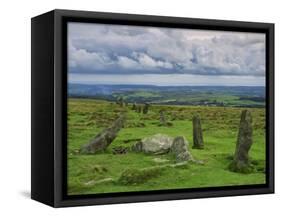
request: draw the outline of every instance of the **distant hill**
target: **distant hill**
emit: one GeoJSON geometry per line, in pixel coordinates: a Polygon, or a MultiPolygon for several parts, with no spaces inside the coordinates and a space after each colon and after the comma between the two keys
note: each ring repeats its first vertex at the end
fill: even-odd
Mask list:
{"type": "Polygon", "coordinates": [[[74,84],[68,84],[68,96],[75,98],[87,98],[102,99],[111,101],[115,101],[117,98],[122,96],[127,102],[131,103],[135,102],[140,103],[148,102],[152,104],[181,105],[195,105],[218,106],[247,107],[264,107],[265,103],[265,87],[255,86],[164,86],[142,85],[96,85],[74,84]]]}

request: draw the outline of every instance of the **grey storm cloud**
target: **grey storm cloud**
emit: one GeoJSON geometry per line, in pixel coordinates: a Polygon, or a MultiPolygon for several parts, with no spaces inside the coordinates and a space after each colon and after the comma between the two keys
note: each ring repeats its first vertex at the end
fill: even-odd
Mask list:
{"type": "Polygon", "coordinates": [[[78,23],[68,23],[68,65],[70,73],[107,74],[169,74],[174,73],[178,74],[219,75],[240,75],[261,76],[265,76],[265,35],[256,33],[231,32],[183,29],[162,28],[154,27],[144,27],[117,25],[94,24],[78,23]]]}

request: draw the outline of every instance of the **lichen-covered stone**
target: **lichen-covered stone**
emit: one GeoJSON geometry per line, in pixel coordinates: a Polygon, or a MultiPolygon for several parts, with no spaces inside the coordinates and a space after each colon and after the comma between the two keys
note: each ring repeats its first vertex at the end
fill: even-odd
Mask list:
{"type": "Polygon", "coordinates": [[[149,105],[150,107],[149,103],[145,103],[145,104],[143,108],[143,114],[147,114],[149,109],[149,105]]]}
{"type": "Polygon", "coordinates": [[[241,118],[240,123],[238,136],[236,146],[235,152],[233,160],[229,166],[229,169],[234,172],[247,173],[248,173],[252,172],[254,168],[251,164],[249,160],[249,154],[248,154],[253,142],[253,138],[252,117],[250,111],[246,110],[243,110],[241,114],[241,118]]]}
{"type": "Polygon", "coordinates": [[[171,147],[171,154],[172,152],[175,156],[176,162],[181,162],[186,161],[193,160],[193,158],[191,154],[188,150],[188,142],[183,136],[179,136],[175,138],[171,147]]]}
{"type": "Polygon", "coordinates": [[[191,148],[198,149],[203,149],[204,147],[203,136],[201,124],[201,120],[199,115],[195,115],[193,118],[193,147],[191,148]]]}
{"type": "Polygon", "coordinates": [[[166,125],[166,119],[164,113],[165,112],[161,110],[160,113],[160,125],[166,125]]]}
{"type": "Polygon", "coordinates": [[[136,108],[136,112],[141,113],[142,111],[142,106],[140,105],[139,104],[136,108]]]}
{"type": "Polygon", "coordinates": [[[136,110],[137,109],[137,105],[135,101],[132,106],[132,110],[136,110]]]}
{"type": "Polygon", "coordinates": [[[80,149],[80,153],[85,154],[94,154],[98,152],[103,151],[111,144],[116,137],[117,137],[118,133],[124,125],[125,121],[125,116],[123,113],[110,127],[105,129],[94,138],[91,142],[87,144],[82,146],[80,149]]]}
{"type": "Polygon", "coordinates": [[[138,152],[142,152],[150,154],[164,154],[169,152],[173,142],[173,138],[168,136],[164,134],[158,134],[148,137],[145,138],[140,141],[136,142],[132,147],[132,151],[138,152]]]}
{"type": "Polygon", "coordinates": [[[160,113],[160,118],[159,122],[160,120],[159,126],[164,126],[168,127],[173,126],[173,123],[166,120],[166,118],[163,110],[161,110],[160,113]]]}

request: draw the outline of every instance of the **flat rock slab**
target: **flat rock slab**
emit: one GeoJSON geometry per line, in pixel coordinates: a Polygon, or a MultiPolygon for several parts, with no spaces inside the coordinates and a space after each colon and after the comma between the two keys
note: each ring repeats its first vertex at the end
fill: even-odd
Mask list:
{"type": "Polygon", "coordinates": [[[145,138],[133,145],[132,150],[138,152],[142,152],[152,154],[164,154],[169,152],[171,148],[173,142],[173,138],[168,136],[164,134],[158,134],[148,137],[145,138]]]}

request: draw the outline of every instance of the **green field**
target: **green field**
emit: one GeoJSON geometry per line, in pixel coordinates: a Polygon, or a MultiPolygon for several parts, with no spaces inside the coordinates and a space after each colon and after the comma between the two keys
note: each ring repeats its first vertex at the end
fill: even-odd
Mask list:
{"type": "Polygon", "coordinates": [[[147,114],[137,113],[131,109],[131,103],[126,107],[121,107],[114,103],[100,100],[82,99],[68,99],[68,191],[69,195],[82,194],[89,194],[115,192],[140,191],[164,189],[189,188],[254,184],[265,184],[265,112],[264,108],[249,108],[253,116],[254,142],[250,151],[250,157],[255,167],[255,172],[248,174],[233,173],[228,170],[228,166],[234,153],[241,112],[244,108],[193,106],[182,106],[152,105],[147,114]],[[163,168],[158,174],[142,183],[130,185],[118,182],[121,173],[126,169],[147,168],[163,164],[155,161],[155,158],[167,159],[171,164],[175,160],[169,154],[163,155],[147,155],[140,153],[128,152],[127,154],[113,155],[112,149],[119,146],[130,147],[138,140],[161,132],[170,136],[183,136],[189,141],[189,148],[194,158],[204,162],[203,164],[190,163],[188,167],[178,168],[163,168]],[[90,141],[95,135],[108,126],[124,111],[128,114],[125,127],[119,132],[118,136],[104,153],[89,155],[83,155],[79,153],[80,147],[90,141]],[[194,114],[200,114],[202,123],[205,149],[201,150],[192,149],[192,118],[194,114]],[[159,126],[159,115],[160,109],[164,111],[167,120],[171,122],[173,126],[167,127],[159,126]],[[111,182],[98,183],[99,180],[109,179],[116,180],[111,182]]]}

